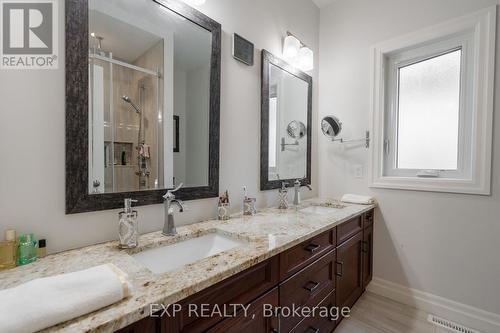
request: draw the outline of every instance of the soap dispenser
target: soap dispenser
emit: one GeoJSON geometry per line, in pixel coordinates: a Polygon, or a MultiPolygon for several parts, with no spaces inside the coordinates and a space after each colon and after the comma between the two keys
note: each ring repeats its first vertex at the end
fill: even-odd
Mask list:
{"type": "Polygon", "coordinates": [[[278,208],[282,210],[285,210],[289,208],[288,197],[288,191],[287,187],[288,183],[284,182],[282,182],[281,187],[279,190],[279,196],[278,201],[279,199],[279,204],[278,208]]]}
{"type": "Polygon", "coordinates": [[[119,247],[123,249],[129,249],[134,248],[138,246],[138,212],[133,210],[132,209],[132,203],[138,202],[137,200],[129,199],[125,199],[124,204],[124,211],[119,213],[119,247]]]}

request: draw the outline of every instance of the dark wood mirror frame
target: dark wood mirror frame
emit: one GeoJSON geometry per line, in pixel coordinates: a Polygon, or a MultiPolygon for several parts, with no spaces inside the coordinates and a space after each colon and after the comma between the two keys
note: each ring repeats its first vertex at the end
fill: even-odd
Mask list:
{"type": "MultiPolygon", "coordinates": [[[[99,194],[89,194],[88,165],[88,151],[89,147],[88,136],[88,43],[89,39],[88,22],[88,0],[66,0],[65,6],[66,14],[66,159],[66,214],[72,214],[121,208],[125,198],[133,198],[139,200],[138,206],[157,204],[162,203],[166,189],[157,190],[99,194]]],[[[212,48],[210,82],[210,96],[209,145],[209,185],[204,187],[184,188],[175,193],[178,198],[184,200],[191,200],[215,197],[219,196],[219,151],[220,129],[220,86],[221,64],[221,25],[210,18],[179,0],[150,0],[169,9],[210,32],[212,36],[212,48]]]]}
{"type": "Polygon", "coordinates": [[[312,132],[312,90],[313,86],[312,77],[292,66],[283,60],[275,56],[266,50],[262,50],[262,80],[261,103],[261,150],[260,177],[260,190],[269,190],[281,188],[283,182],[288,183],[288,187],[292,186],[296,179],[269,180],[269,89],[270,66],[274,65],[296,77],[304,81],[308,84],[307,126],[307,164],[306,177],[301,180],[302,185],[311,185],[311,166],[312,132]]]}

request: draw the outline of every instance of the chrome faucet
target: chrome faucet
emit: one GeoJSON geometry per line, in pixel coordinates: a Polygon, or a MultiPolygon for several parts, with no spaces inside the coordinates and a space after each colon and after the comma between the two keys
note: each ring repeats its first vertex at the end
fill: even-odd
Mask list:
{"type": "Polygon", "coordinates": [[[294,183],[294,188],[295,192],[294,197],[294,206],[296,206],[300,205],[301,201],[300,192],[301,187],[306,187],[311,191],[312,191],[312,187],[309,185],[308,184],[302,185],[300,180],[298,178],[294,183]]]}
{"type": "Polygon", "coordinates": [[[179,209],[179,212],[183,212],[185,208],[183,202],[180,200],[176,199],[173,193],[177,191],[184,185],[181,183],[178,187],[173,190],[168,190],[164,197],[163,195],[164,201],[164,206],[165,212],[164,221],[164,225],[162,234],[166,236],[173,236],[177,235],[174,218],[174,211],[172,205],[177,205],[179,209]]]}

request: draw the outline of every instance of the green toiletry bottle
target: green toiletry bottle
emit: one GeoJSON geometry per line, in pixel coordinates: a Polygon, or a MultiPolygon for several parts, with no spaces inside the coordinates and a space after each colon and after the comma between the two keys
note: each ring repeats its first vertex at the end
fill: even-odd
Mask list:
{"type": "Polygon", "coordinates": [[[25,234],[20,236],[19,235],[19,240],[17,252],[17,265],[19,266],[29,264],[37,260],[37,242],[35,239],[33,234],[25,234]]]}

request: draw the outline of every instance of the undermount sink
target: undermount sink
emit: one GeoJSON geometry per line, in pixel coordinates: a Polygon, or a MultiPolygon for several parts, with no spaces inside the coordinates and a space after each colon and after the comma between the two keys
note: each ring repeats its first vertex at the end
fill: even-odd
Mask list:
{"type": "Polygon", "coordinates": [[[201,259],[209,257],[231,249],[245,245],[245,242],[215,233],[207,235],[148,250],[132,255],[132,257],[138,261],[154,273],[157,274],[168,272],[201,259]]]}
{"type": "Polygon", "coordinates": [[[321,204],[317,205],[313,205],[303,209],[299,210],[300,212],[308,214],[324,215],[328,215],[339,211],[346,207],[345,205],[341,204],[327,205],[329,204],[321,204]]]}

